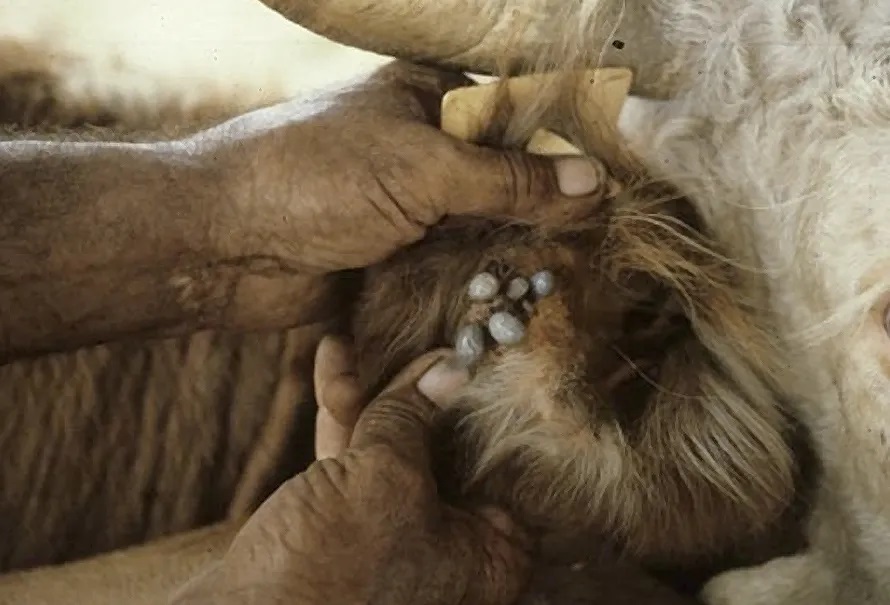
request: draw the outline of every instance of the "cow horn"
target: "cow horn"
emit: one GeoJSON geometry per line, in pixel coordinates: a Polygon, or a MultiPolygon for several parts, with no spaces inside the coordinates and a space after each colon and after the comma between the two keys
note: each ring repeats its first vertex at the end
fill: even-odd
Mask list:
{"type": "Polygon", "coordinates": [[[509,75],[554,67],[546,63],[548,58],[560,59],[559,50],[582,41],[589,54],[584,63],[598,67],[628,67],[634,71],[634,93],[649,96],[664,96],[666,58],[673,56],[660,35],[658,24],[654,21],[650,0],[263,0],[266,4],[287,18],[316,33],[337,42],[380,54],[441,67],[484,74],[509,75]]]}
{"type": "Polygon", "coordinates": [[[537,26],[544,23],[565,4],[563,0],[266,0],[266,4],[289,19],[318,34],[340,43],[377,53],[414,61],[481,73],[492,73],[502,69],[518,70],[534,61],[546,48],[550,37],[537,26]]]}

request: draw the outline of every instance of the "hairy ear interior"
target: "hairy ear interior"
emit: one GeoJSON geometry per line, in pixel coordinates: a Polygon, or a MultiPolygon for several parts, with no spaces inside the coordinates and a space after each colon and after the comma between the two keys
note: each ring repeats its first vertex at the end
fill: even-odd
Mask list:
{"type": "MultiPolygon", "coordinates": [[[[787,508],[794,494],[795,474],[788,427],[772,378],[758,362],[773,345],[739,291],[739,271],[708,238],[691,204],[667,184],[654,182],[617,143],[596,146],[605,162],[626,187],[593,218],[568,225],[539,227],[499,224],[471,219],[452,219],[432,230],[427,238],[368,271],[354,323],[363,383],[372,388],[381,386],[404,364],[432,347],[449,346],[460,317],[466,285],[490,255],[534,256],[550,245],[567,251],[573,262],[568,288],[576,291],[571,332],[597,335],[586,350],[580,344],[575,365],[555,363],[546,351],[499,355],[482,370],[459,404],[440,418],[438,471],[449,495],[499,501],[536,523],[556,530],[591,525],[638,557],[664,561],[697,559],[769,530],[787,508]],[[644,377],[636,359],[648,354],[658,378],[644,377]],[[536,397],[550,399],[548,417],[530,402],[536,397]],[[546,393],[525,377],[543,373],[546,393]],[[640,314],[670,319],[638,326],[640,314]],[[625,371],[628,377],[615,381],[607,374],[625,371]]],[[[506,86],[483,143],[520,147],[542,124],[570,137],[579,147],[589,149],[589,140],[604,137],[600,124],[592,130],[556,95],[554,102],[515,115],[506,86]]]]}

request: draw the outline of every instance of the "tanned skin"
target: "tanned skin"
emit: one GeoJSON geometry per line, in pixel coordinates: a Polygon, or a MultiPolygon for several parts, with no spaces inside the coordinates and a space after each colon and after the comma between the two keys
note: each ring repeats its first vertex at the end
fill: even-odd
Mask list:
{"type": "Polygon", "coordinates": [[[209,328],[236,330],[277,329],[310,322],[337,308],[337,272],[365,266],[418,239],[446,213],[531,216],[553,204],[575,201],[559,195],[552,161],[471,146],[443,136],[435,127],[441,91],[467,82],[464,78],[399,65],[332,97],[272,106],[174,141],[141,143],[16,140],[0,142],[0,361],[132,337],[174,336],[209,328]],[[337,200],[331,199],[329,174],[338,174],[337,200]]]}
{"type": "MultiPolygon", "coordinates": [[[[556,186],[565,163],[466,145],[445,136],[435,124],[443,90],[467,80],[398,63],[351,87],[306,104],[290,103],[246,115],[214,130],[221,141],[218,154],[200,137],[146,143],[90,142],[82,132],[4,141],[0,203],[4,216],[0,245],[1,287],[0,414],[5,419],[0,444],[5,450],[0,530],[18,538],[0,543],[0,568],[7,570],[60,563],[117,549],[250,512],[280,481],[308,465],[312,440],[304,430],[313,413],[311,360],[321,334],[349,321],[346,308],[331,303],[310,323],[318,302],[354,278],[353,268],[375,261],[423,234],[425,225],[448,211],[533,218],[541,213],[595,210],[600,196],[564,197],[556,186]]],[[[589,164],[575,161],[569,175],[577,192],[579,169],[589,164]]]]}
{"type": "MultiPolygon", "coordinates": [[[[462,192],[440,174],[486,173],[485,160],[503,173],[515,173],[518,155],[476,150],[474,160],[449,161],[458,143],[438,144],[416,125],[418,116],[435,123],[435,105],[416,95],[416,107],[394,111],[370,86],[355,91],[354,116],[290,103],[173,141],[143,144],[68,143],[63,153],[46,154],[45,143],[6,143],[0,186],[9,193],[3,205],[11,218],[7,233],[0,233],[11,266],[2,268],[10,286],[0,301],[12,310],[2,328],[2,353],[8,359],[123,338],[179,335],[205,328],[239,329],[278,328],[318,319],[329,313],[344,284],[332,274],[384,260],[396,249],[415,240],[447,213],[534,216],[531,200],[546,208],[554,190],[554,174],[523,159],[518,173],[545,176],[505,187],[477,182],[462,192]],[[354,213],[355,204],[343,203],[335,219],[305,201],[322,198],[305,175],[339,173],[350,183],[348,169],[365,161],[378,186],[357,188],[357,196],[370,201],[371,214],[354,213]],[[329,119],[346,120],[359,116],[372,117],[366,135],[388,130],[385,126],[414,120],[397,146],[388,141],[368,146],[359,119],[348,136],[331,144],[329,119]],[[420,191],[407,192],[416,210],[404,211],[401,189],[403,165],[412,149],[423,149],[440,173],[412,176],[411,183],[424,183],[420,191]],[[313,155],[309,166],[290,152],[317,140],[339,151],[335,156],[313,155]],[[385,216],[387,225],[371,235],[345,231],[343,225],[366,225],[368,216],[385,216]],[[77,254],[65,252],[70,242],[77,242],[77,254]],[[110,210],[105,197],[121,201],[110,210]],[[376,165],[380,158],[388,158],[392,165],[376,165]],[[120,180],[122,165],[129,175],[120,180]]],[[[789,470],[766,464],[755,501],[772,512],[763,519],[747,519],[719,528],[729,534],[745,533],[744,523],[757,525],[779,518],[793,488],[789,470]]],[[[708,529],[698,536],[648,535],[652,530],[636,528],[630,538],[636,551],[653,559],[672,554],[665,546],[677,546],[694,561],[704,543],[721,550],[727,543],[708,529]]],[[[481,492],[516,508],[520,514],[542,522],[516,495],[507,472],[508,484],[488,483],[481,492]]],[[[772,419],[778,445],[763,456],[784,463],[782,421],[772,419]]],[[[423,311],[430,322],[458,310],[433,307],[423,311]]],[[[557,323],[550,344],[559,348],[568,326],[557,323]]],[[[711,518],[692,528],[710,528],[721,521],[719,504],[711,518]]],[[[563,522],[573,523],[590,509],[572,511],[570,502],[563,522]]],[[[704,295],[692,305],[702,310],[721,301],[704,295]]],[[[374,382],[393,370],[391,366],[364,373],[374,382]]],[[[476,405],[497,392],[483,387],[474,394],[476,405]]],[[[443,298],[460,300],[459,285],[452,285],[443,298]]],[[[405,83],[406,94],[416,94],[417,83],[410,78],[405,83]]],[[[691,383],[694,393],[696,379],[670,375],[666,378],[691,383]]],[[[453,276],[470,263],[455,260],[453,276]]],[[[515,259],[526,253],[520,247],[507,254],[515,259]]],[[[428,343],[452,334],[447,327],[428,343]]],[[[479,469],[461,468],[455,474],[472,474],[479,469]]],[[[646,273],[644,265],[631,269],[646,273]]]]}
{"type": "Polygon", "coordinates": [[[348,344],[328,337],[319,348],[316,372],[320,410],[340,417],[347,442],[338,444],[338,437],[318,425],[317,442],[329,455],[280,488],[241,530],[220,562],[182,588],[175,605],[234,604],[250,602],[315,604],[333,601],[340,603],[440,603],[444,605],[543,605],[624,604],[683,605],[692,602],[640,573],[632,564],[600,561],[573,565],[529,559],[533,543],[528,533],[501,510],[488,506],[447,503],[440,498],[431,466],[434,420],[439,406],[444,405],[470,380],[467,372],[455,366],[453,353],[441,349],[414,360],[366,406],[355,376],[354,358],[348,344]],[[320,539],[327,545],[323,554],[311,548],[320,539]]]}

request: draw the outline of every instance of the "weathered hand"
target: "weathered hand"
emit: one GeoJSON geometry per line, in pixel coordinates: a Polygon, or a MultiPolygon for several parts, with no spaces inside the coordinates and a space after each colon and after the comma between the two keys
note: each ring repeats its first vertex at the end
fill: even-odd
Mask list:
{"type": "Polygon", "coordinates": [[[248,248],[236,252],[244,256],[272,254],[293,263],[300,271],[322,272],[366,266],[421,238],[427,228],[449,214],[531,219],[556,215],[587,213],[606,191],[604,167],[593,160],[572,157],[553,159],[512,151],[503,151],[464,143],[438,130],[441,99],[447,90],[471,83],[464,76],[397,62],[377,70],[371,77],[307,105],[306,101],[292,102],[253,114],[226,126],[234,141],[233,158],[243,167],[235,173],[241,184],[234,216],[239,223],[237,233],[255,234],[245,242],[240,237],[231,244],[248,248]],[[245,141],[242,130],[261,129],[261,133],[245,141]]]}
{"type": "MultiPolygon", "coordinates": [[[[444,353],[431,353],[412,363],[361,414],[344,452],[329,444],[324,447],[336,456],[318,461],[271,496],[242,529],[221,564],[187,588],[176,601],[177,605],[247,603],[340,604],[506,605],[514,601],[526,580],[528,565],[525,538],[505,514],[498,511],[461,510],[441,503],[429,468],[428,423],[436,407],[421,391],[440,396],[460,382],[463,374],[442,361],[444,353]]],[[[354,389],[335,388],[319,392],[320,405],[339,407],[358,405],[354,389]]],[[[321,376],[332,379],[345,364],[335,360],[321,376]]],[[[345,349],[329,347],[320,349],[319,357],[334,358],[345,349]]]]}
{"type": "Polygon", "coordinates": [[[439,131],[437,116],[443,91],[467,81],[457,75],[396,63],[349,87],[314,99],[287,102],[254,111],[181,139],[151,143],[3,141],[0,177],[0,253],[5,286],[0,289],[0,361],[128,337],[173,336],[205,329],[265,330],[283,328],[334,316],[343,297],[337,280],[318,278],[329,271],[367,266],[415,240],[444,215],[458,213],[533,218],[542,212],[553,218],[590,213],[606,188],[601,165],[576,158],[555,160],[465,144],[439,131]],[[558,182],[570,193],[593,191],[580,200],[560,194],[558,182]]]}

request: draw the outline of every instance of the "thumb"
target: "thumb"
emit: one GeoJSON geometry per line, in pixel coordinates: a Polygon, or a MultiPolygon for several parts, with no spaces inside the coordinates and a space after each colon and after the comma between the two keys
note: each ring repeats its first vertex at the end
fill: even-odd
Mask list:
{"type": "Polygon", "coordinates": [[[576,216],[588,215],[605,200],[615,194],[619,188],[603,163],[596,158],[576,156],[552,156],[536,155],[519,151],[506,151],[463,143],[459,154],[461,167],[452,171],[454,178],[445,203],[447,207],[441,209],[443,214],[465,215],[532,220],[561,215],[576,216]]]}
{"type": "Polygon", "coordinates": [[[453,362],[451,350],[438,350],[424,355],[409,364],[366,408],[360,417],[353,433],[350,447],[361,448],[384,444],[403,457],[424,464],[428,459],[428,443],[430,423],[437,409],[437,402],[443,402],[469,379],[468,372],[453,362]]]}

